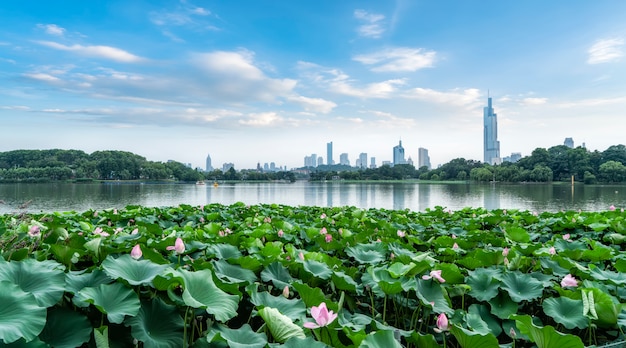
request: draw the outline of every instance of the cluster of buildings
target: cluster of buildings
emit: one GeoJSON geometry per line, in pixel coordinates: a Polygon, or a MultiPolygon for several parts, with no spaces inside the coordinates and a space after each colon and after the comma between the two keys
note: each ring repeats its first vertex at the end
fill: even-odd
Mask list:
{"type": "MultiPolygon", "coordinates": [[[[500,164],[503,162],[516,162],[522,158],[522,154],[518,152],[511,153],[510,156],[501,157],[500,150],[500,143],[498,139],[497,115],[494,111],[492,104],[492,98],[488,96],[487,105],[483,110],[483,121],[484,127],[483,136],[484,162],[493,165],[500,164]]],[[[429,158],[428,149],[420,147],[418,150],[418,161],[416,165],[410,156],[405,160],[405,150],[400,139],[398,146],[393,146],[393,154],[392,161],[382,161],[381,165],[386,165],[409,164],[419,168],[426,167],[431,170],[430,156],[429,158]]],[[[304,157],[304,167],[316,167],[324,165],[338,165],[352,166],[347,153],[340,153],[338,162],[334,161],[333,148],[333,141],[326,143],[326,162],[323,157],[316,154],[312,154],[304,157]]],[[[368,153],[360,153],[353,166],[360,168],[376,168],[377,164],[375,156],[368,159],[368,153]]],[[[263,164],[257,163],[257,170],[266,172],[281,171],[287,171],[286,167],[276,166],[274,162],[263,164]]],[[[211,158],[209,154],[206,159],[206,172],[214,170],[211,164],[211,158]]],[[[224,173],[234,167],[234,163],[224,163],[221,168],[224,173]]],[[[572,138],[566,138],[563,145],[573,148],[575,143],[572,138]]]]}

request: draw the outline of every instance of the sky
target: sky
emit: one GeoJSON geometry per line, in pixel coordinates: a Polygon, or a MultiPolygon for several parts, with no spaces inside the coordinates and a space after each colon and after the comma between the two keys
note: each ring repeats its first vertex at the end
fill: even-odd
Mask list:
{"type": "Polygon", "coordinates": [[[4,1],[0,11],[0,152],[21,149],[78,149],[90,153],[101,150],[131,151],[151,161],[175,160],[203,168],[208,154],[215,168],[231,161],[240,170],[268,162],[289,168],[304,166],[304,157],[315,153],[326,161],[326,143],[333,141],[335,162],[345,152],[353,165],[362,151],[378,163],[392,160],[392,149],[401,139],[406,155],[417,163],[419,147],[428,149],[433,168],[457,158],[483,161],[483,109],[490,95],[498,120],[498,136],[502,158],[516,151],[529,156],[534,149],[561,145],[567,136],[592,151],[626,143],[626,0],[536,0],[514,1],[488,0],[319,0],[315,1],[201,0],[66,0],[62,1],[4,1]]]}

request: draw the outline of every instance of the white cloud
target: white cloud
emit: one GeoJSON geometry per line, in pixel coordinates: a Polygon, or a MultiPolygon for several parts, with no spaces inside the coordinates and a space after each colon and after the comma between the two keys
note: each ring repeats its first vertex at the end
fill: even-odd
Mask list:
{"type": "Polygon", "coordinates": [[[374,38],[380,38],[385,31],[383,27],[381,22],[384,20],[385,16],[380,14],[370,13],[366,11],[361,9],[354,10],[354,17],[363,22],[366,23],[361,25],[356,29],[360,36],[374,38]]]}
{"type": "Polygon", "coordinates": [[[606,98],[584,99],[571,102],[566,102],[558,104],[557,106],[564,108],[594,107],[619,104],[626,104],[626,97],[618,97],[614,98],[606,98]]]}
{"type": "Polygon", "coordinates": [[[393,92],[397,91],[396,85],[398,86],[406,84],[405,80],[401,79],[395,79],[379,82],[369,84],[362,88],[353,87],[346,78],[340,78],[330,83],[330,88],[332,92],[356,97],[367,98],[389,98],[393,92]]]}
{"type": "Polygon", "coordinates": [[[26,73],[22,75],[24,76],[33,79],[46,82],[57,82],[61,80],[59,78],[49,74],[43,73],[26,73]]]}
{"type": "Polygon", "coordinates": [[[521,103],[523,105],[527,106],[542,105],[547,103],[548,99],[546,98],[524,98],[521,103]]]}
{"type": "Polygon", "coordinates": [[[620,38],[615,38],[611,39],[606,39],[597,41],[588,51],[589,55],[587,62],[589,64],[595,64],[606,63],[616,61],[620,59],[624,54],[622,47],[624,44],[624,39],[620,38]]]}
{"type": "Polygon", "coordinates": [[[411,72],[426,68],[433,67],[436,57],[436,52],[418,48],[398,47],[400,48],[389,48],[377,52],[355,56],[353,60],[357,61],[369,66],[373,66],[371,70],[377,72],[411,72]]]}
{"type": "Polygon", "coordinates": [[[248,119],[243,120],[239,120],[239,124],[257,127],[262,127],[274,125],[282,121],[281,117],[277,113],[273,112],[264,112],[262,113],[252,113],[248,115],[248,119]]]}
{"type": "Polygon", "coordinates": [[[473,88],[461,90],[462,89],[456,89],[446,92],[437,91],[432,89],[419,88],[415,88],[402,95],[407,98],[421,100],[441,104],[450,104],[460,106],[469,106],[471,107],[480,102],[481,95],[479,90],[473,88]]]}
{"type": "Polygon", "coordinates": [[[144,61],[145,59],[118,48],[107,46],[94,45],[86,46],[75,44],[70,46],[48,41],[38,41],[39,44],[55,49],[65,51],[75,52],[81,55],[100,58],[108,59],[120,62],[128,63],[132,63],[144,61]]]}
{"type": "Polygon", "coordinates": [[[14,110],[27,111],[31,109],[27,106],[17,105],[13,106],[1,106],[0,109],[7,110],[14,110]]]}
{"type": "Polygon", "coordinates": [[[301,96],[294,96],[286,98],[290,101],[299,104],[307,111],[319,112],[325,114],[331,112],[337,105],[336,103],[319,98],[312,98],[301,96]]]}
{"type": "Polygon", "coordinates": [[[64,36],[64,35],[66,31],[65,29],[54,24],[38,24],[37,27],[45,31],[47,34],[57,36],[64,36]]]}

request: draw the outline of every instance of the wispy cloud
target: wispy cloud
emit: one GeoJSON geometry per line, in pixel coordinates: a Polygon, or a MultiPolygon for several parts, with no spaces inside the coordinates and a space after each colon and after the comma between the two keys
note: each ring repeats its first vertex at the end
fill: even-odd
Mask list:
{"type": "Polygon", "coordinates": [[[365,24],[358,26],[357,31],[360,36],[372,38],[380,38],[385,31],[382,21],[384,20],[385,16],[380,14],[370,13],[366,11],[361,9],[354,10],[354,17],[365,24]]]}
{"type": "Polygon", "coordinates": [[[548,99],[546,98],[540,98],[533,97],[529,98],[526,98],[522,99],[521,104],[527,106],[543,105],[547,103],[548,99]]]}
{"type": "Polygon", "coordinates": [[[589,64],[595,64],[606,63],[616,61],[620,59],[624,54],[622,47],[624,46],[624,38],[613,38],[611,39],[605,39],[597,41],[588,51],[589,56],[587,62],[589,64]]]}
{"type": "Polygon", "coordinates": [[[401,47],[397,48],[388,48],[374,53],[358,55],[352,59],[366,65],[372,66],[371,70],[375,72],[411,72],[426,68],[433,67],[436,57],[436,52],[426,50],[422,48],[414,48],[401,47]]]}
{"type": "Polygon", "coordinates": [[[44,46],[59,50],[73,52],[86,56],[106,59],[126,63],[135,63],[145,61],[145,59],[118,48],[109,46],[93,45],[86,46],[75,44],[70,46],[50,41],[35,41],[44,46]]]}
{"type": "Polygon", "coordinates": [[[47,34],[57,36],[64,36],[66,29],[65,29],[54,24],[38,24],[37,27],[45,31],[47,34]]]}
{"type": "Polygon", "coordinates": [[[32,79],[47,82],[56,82],[61,81],[58,77],[45,73],[24,73],[23,76],[32,79]]]}
{"type": "Polygon", "coordinates": [[[255,113],[249,114],[247,118],[239,120],[239,124],[244,125],[258,127],[262,127],[275,125],[281,122],[282,118],[275,112],[264,112],[262,113],[255,113]]]}
{"type": "Polygon", "coordinates": [[[448,104],[467,107],[473,107],[481,103],[480,99],[481,95],[480,90],[472,88],[466,89],[456,89],[444,92],[426,88],[415,88],[402,95],[407,98],[416,99],[439,104],[448,104]]]}
{"type": "Polygon", "coordinates": [[[312,98],[301,96],[293,96],[287,98],[289,101],[300,105],[307,111],[317,112],[325,114],[329,113],[338,105],[331,101],[326,100],[319,98],[312,98]]]}

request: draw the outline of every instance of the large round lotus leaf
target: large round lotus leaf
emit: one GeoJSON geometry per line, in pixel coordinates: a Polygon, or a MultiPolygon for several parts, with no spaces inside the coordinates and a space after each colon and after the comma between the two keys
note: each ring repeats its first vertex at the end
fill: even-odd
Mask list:
{"type": "Polygon", "coordinates": [[[127,325],[130,325],[132,336],[143,343],[145,348],[168,348],[166,347],[177,348],[183,346],[183,330],[184,322],[176,308],[176,307],[165,304],[160,299],[156,298],[151,301],[143,301],[140,309],[136,316],[129,317],[123,322],[127,325]]]}
{"type": "Polygon", "coordinates": [[[584,345],[581,340],[580,337],[569,334],[564,334],[557,331],[551,326],[540,327],[535,325],[532,321],[531,317],[527,315],[515,315],[510,317],[515,321],[520,332],[526,335],[536,344],[538,348],[552,348],[556,347],[563,348],[584,348],[584,345]]]}
{"type": "Polygon", "coordinates": [[[0,341],[7,343],[12,343],[23,337],[28,342],[37,337],[43,329],[46,322],[46,309],[39,306],[34,296],[30,293],[22,291],[19,286],[10,281],[2,280],[0,283],[0,341]]]}
{"type": "Polygon", "coordinates": [[[50,307],[57,303],[63,295],[65,282],[64,266],[54,261],[49,260],[41,261],[37,261],[33,259],[26,259],[22,261],[16,261],[10,262],[0,261],[0,280],[5,280],[13,283],[17,285],[25,292],[33,294],[38,304],[42,307],[50,307]]]}
{"type": "Polygon", "coordinates": [[[499,346],[497,338],[491,333],[480,333],[475,331],[471,331],[467,329],[453,325],[452,324],[450,331],[458,341],[461,347],[469,347],[492,348],[498,348],[499,346]]]}
{"type": "Polygon", "coordinates": [[[102,263],[102,267],[105,273],[110,277],[114,279],[122,278],[130,284],[133,285],[151,285],[153,279],[157,275],[164,271],[169,266],[156,264],[148,260],[136,260],[127,254],[114,258],[109,255],[102,263]]]}
{"type": "Polygon", "coordinates": [[[102,313],[106,314],[110,322],[118,324],[122,323],[125,315],[134,316],[138,313],[140,306],[138,295],[132,290],[120,283],[115,283],[111,284],[102,284],[97,287],[87,288],[80,291],[76,294],[76,298],[80,301],[91,303],[95,305],[102,313]]]}
{"type": "Polygon", "coordinates": [[[583,313],[583,301],[579,299],[576,300],[565,297],[559,297],[557,298],[548,298],[543,301],[542,306],[545,314],[549,317],[553,318],[557,323],[561,324],[568,329],[573,329],[576,327],[583,329],[587,328],[589,324],[589,320],[583,313]]]}
{"type": "Polygon", "coordinates": [[[542,283],[531,276],[531,275],[519,272],[510,272],[512,273],[507,273],[502,276],[502,288],[508,292],[512,300],[516,302],[528,301],[542,297],[544,287],[542,283]]]}
{"type": "Polygon", "coordinates": [[[277,309],[269,307],[265,307],[259,310],[259,314],[263,319],[275,341],[283,343],[293,337],[304,338],[306,337],[303,330],[300,326],[294,324],[290,318],[280,313],[277,309]]]}
{"type": "Polygon", "coordinates": [[[282,289],[292,283],[293,279],[287,269],[283,265],[278,262],[274,262],[266,267],[261,273],[261,279],[265,282],[272,282],[275,287],[282,289]]]}
{"type": "Polygon", "coordinates": [[[494,276],[492,271],[484,268],[480,268],[473,271],[468,271],[469,275],[466,282],[471,288],[469,295],[480,301],[488,301],[497,296],[500,283],[494,276]]]}
{"type": "Polygon", "coordinates": [[[57,308],[49,311],[45,327],[39,337],[45,342],[51,346],[57,348],[70,348],[79,347],[84,343],[90,340],[92,330],[92,326],[87,317],[79,313],[66,308],[57,308]]]}
{"type": "Polygon", "coordinates": [[[267,336],[262,333],[257,333],[253,331],[249,324],[244,324],[243,326],[237,329],[231,329],[225,326],[220,326],[218,329],[221,337],[226,340],[230,348],[264,348],[267,344],[267,336]]]}
{"type": "Polygon", "coordinates": [[[370,334],[363,340],[359,346],[359,348],[400,348],[403,346],[395,338],[393,332],[388,330],[383,330],[370,334]]]}
{"type": "Polygon", "coordinates": [[[249,294],[251,298],[251,302],[258,307],[270,307],[275,308],[288,317],[293,320],[303,319],[306,315],[306,307],[302,299],[288,299],[282,296],[276,297],[265,291],[261,292],[257,291],[251,291],[249,294]]]}

